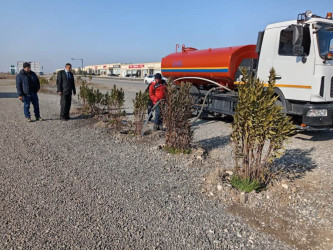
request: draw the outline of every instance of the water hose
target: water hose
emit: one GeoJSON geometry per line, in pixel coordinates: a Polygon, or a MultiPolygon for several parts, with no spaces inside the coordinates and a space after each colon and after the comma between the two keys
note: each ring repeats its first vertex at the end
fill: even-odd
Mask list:
{"type": "MultiPolygon", "coordinates": [[[[203,80],[214,84],[218,86],[218,87],[213,88],[208,91],[205,96],[202,104],[198,115],[196,116],[192,122],[192,124],[197,121],[200,117],[205,105],[205,103],[209,94],[213,91],[221,88],[231,92],[233,92],[234,91],[214,81],[207,79],[199,77],[183,77],[175,80],[173,82],[180,80],[187,79],[194,79],[203,80]]],[[[166,99],[161,99],[155,104],[148,115],[148,116],[144,124],[142,129],[141,136],[145,135],[144,134],[145,129],[154,109],[158,106],[160,102],[165,100],[166,99]]]]}
{"type": "Polygon", "coordinates": [[[214,90],[216,90],[220,88],[221,87],[215,87],[217,88],[213,88],[209,90],[206,94],[200,109],[199,113],[192,122],[192,124],[198,120],[201,115],[202,112],[205,105],[206,100],[209,94],[214,90]]]}
{"type": "Polygon", "coordinates": [[[145,135],[144,134],[145,128],[153,112],[157,106],[158,106],[160,102],[164,101],[166,99],[162,99],[158,101],[152,108],[150,113],[149,113],[147,118],[144,124],[141,132],[141,136],[145,135]]]}

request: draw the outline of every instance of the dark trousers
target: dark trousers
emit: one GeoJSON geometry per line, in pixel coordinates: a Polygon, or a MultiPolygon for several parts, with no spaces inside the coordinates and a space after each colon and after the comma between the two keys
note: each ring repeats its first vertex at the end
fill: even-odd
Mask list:
{"type": "MultiPolygon", "coordinates": [[[[148,111],[148,115],[149,115],[154,105],[153,104],[152,100],[150,98],[148,101],[148,108],[147,106],[148,111]]],[[[149,119],[150,122],[152,118],[152,115],[149,119]]]]}
{"type": "Polygon", "coordinates": [[[62,96],[61,94],[60,106],[61,104],[60,117],[63,118],[69,118],[69,113],[71,105],[72,97],[72,95],[70,94],[63,94],[62,96]]]}
{"type": "Polygon", "coordinates": [[[162,123],[161,110],[159,104],[158,107],[157,105],[155,109],[155,113],[154,124],[157,125],[162,125],[162,123]]]}
{"type": "Polygon", "coordinates": [[[30,103],[32,103],[34,109],[34,113],[36,118],[40,118],[39,101],[37,93],[31,93],[31,94],[23,96],[24,110],[24,114],[26,118],[30,118],[31,117],[30,112],[30,103]]]}

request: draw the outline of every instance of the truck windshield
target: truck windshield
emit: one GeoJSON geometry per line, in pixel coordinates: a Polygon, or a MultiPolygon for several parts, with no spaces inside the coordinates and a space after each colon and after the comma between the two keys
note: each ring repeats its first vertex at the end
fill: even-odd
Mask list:
{"type": "Polygon", "coordinates": [[[317,33],[319,46],[319,51],[320,55],[324,60],[326,57],[326,56],[329,52],[333,52],[333,25],[325,24],[320,24],[320,28],[319,28],[317,33]]]}

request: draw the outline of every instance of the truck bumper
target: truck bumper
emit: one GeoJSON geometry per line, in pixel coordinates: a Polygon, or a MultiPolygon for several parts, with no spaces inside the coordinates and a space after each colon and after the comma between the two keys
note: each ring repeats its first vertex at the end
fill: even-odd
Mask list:
{"type": "Polygon", "coordinates": [[[329,130],[333,129],[333,103],[322,104],[318,104],[312,103],[313,104],[308,104],[304,106],[303,111],[302,123],[301,128],[303,130],[329,130]],[[308,111],[311,110],[327,110],[327,116],[308,116],[308,111]]]}

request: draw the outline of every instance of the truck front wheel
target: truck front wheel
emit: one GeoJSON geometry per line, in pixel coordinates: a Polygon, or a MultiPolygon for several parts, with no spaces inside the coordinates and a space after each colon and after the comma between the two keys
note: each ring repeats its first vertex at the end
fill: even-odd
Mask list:
{"type": "Polygon", "coordinates": [[[276,105],[280,106],[280,108],[281,106],[285,115],[287,114],[287,107],[286,103],[287,104],[284,96],[282,92],[279,88],[275,88],[274,91],[274,95],[279,97],[278,98],[276,101],[276,105]]]}
{"type": "Polygon", "coordinates": [[[275,103],[277,106],[281,107],[284,114],[285,116],[287,112],[286,111],[285,105],[283,103],[280,99],[277,99],[275,103]]]}

